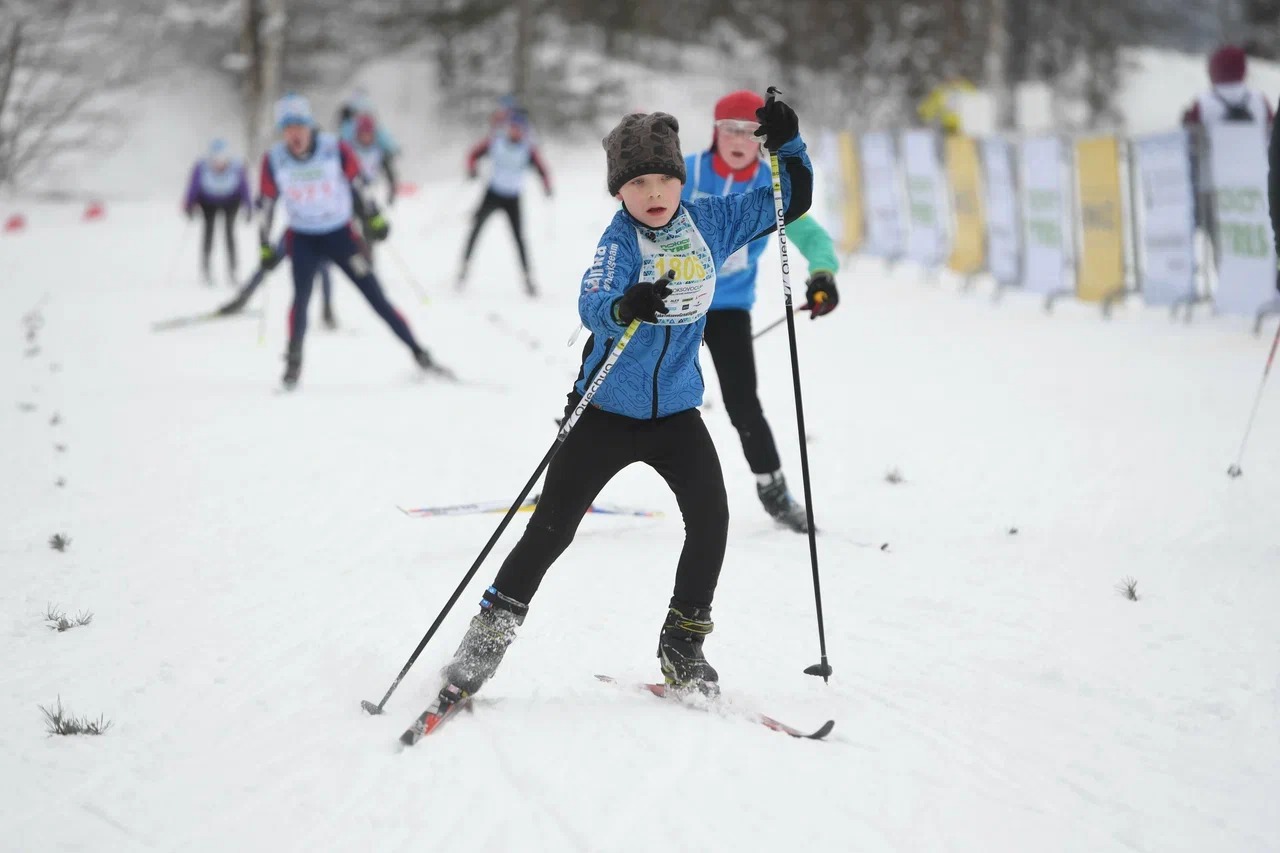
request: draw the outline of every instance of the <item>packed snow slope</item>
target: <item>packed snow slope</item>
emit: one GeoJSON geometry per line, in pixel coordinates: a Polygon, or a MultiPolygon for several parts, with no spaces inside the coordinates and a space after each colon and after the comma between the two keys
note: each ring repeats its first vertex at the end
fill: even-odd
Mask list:
{"type": "MultiPolygon", "coordinates": [[[[719,850],[1275,850],[1280,769],[1280,645],[1277,641],[1280,387],[1265,397],[1241,479],[1227,479],[1268,346],[1228,318],[1181,325],[1131,304],[1106,323],[1092,309],[1065,304],[1051,317],[1018,293],[999,301],[866,260],[841,270],[842,304],[829,318],[798,320],[831,684],[801,673],[819,659],[807,541],[767,520],[713,382],[705,414],[725,467],[733,521],[707,652],[723,677],[724,703],[808,727],[837,720],[827,742],[796,741],[730,715],[701,713],[595,682],[597,672],[637,681],[658,676],[654,652],[683,531],[674,503],[653,471],[629,468],[600,500],[666,512],[658,519],[590,516],[543,586],[520,636],[475,710],[408,751],[396,739],[437,690],[437,674],[526,518],[520,515],[379,718],[359,709],[382,694],[498,523],[499,515],[409,520],[400,507],[513,499],[551,442],[582,342],[569,349],[579,279],[611,211],[598,150],[550,151],[559,193],[529,198],[528,230],[543,298],[524,298],[504,220],[490,221],[465,294],[450,287],[476,185],[436,183],[394,207],[392,237],[378,261],[389,293],[438,358],[465,378],[458,386],[425,378],[347,282],[338,282],[339,332],[312,325],[300,390],[277,394],[291,285],[283,267],[254,300],[266,323],[248,317],[157,335],[150,322],[217,306],[231,291],[197,284],[195,240],[167,201],[113,204],[102,222],[84,223],[73,206],[29,207],[29,230],[0,238],[4,477],[0,547],[0,846],[14,850],[719,850]],[[103,737],[48,737],[38,708],[60,700],[67,710],[112,721],[103,737]],[[94,614],[91,624],[59,634],[43,622],[48,605],[94,614]],[[1137,581],[1137,602],[1116,592],[1126,575],[1137,581]],[[72,538],[64,554],[46,545],[55,532],[72,538]],[[28,342],[24,315],[40,319],[28,342]]],[[[801,481],[785,328],[756,342],[762,395],[796,492],[801,481]]],[[[757,328],[782,315],[774,251],[765,256],[757,328]]]]}

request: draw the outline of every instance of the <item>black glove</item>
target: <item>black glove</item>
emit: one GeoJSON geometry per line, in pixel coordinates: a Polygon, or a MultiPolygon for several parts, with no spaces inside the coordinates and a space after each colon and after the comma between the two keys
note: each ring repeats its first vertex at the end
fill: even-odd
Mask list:
{"type": "Polygon", "coordinates": [[[838,304],[839,298],[833,275],[827,271],[820,271],[813,274],[806,283],[806,303],[799,309],[811,311],[811,320],[828,313],[834,310],[838,304]]]}
{"type": "Polygon", "coordinates": [[[283,255],[277,254],[272,246],[264,243],[260,247],[260,265],[264,270],[269,271],[273,270],[283,259],[283,255]]]}
{"type": "Polygon", "coordinates": [[[763,144],[770,152],[775,152],[784,144],[798,135],[798,119],[795,112],[786,104],[772,95],[765,105],[755,111],[760,125],[754,135],[763,138],[763,144]]]}
{"type": "Polygon", "coordinates": [[[667,314],[669,310],[662,301],[672,293],[669,286],[670,279],[664,277],[655,282],[641,282],[634,284],[625,291],[624,295],[614,302],[613,311],[616,318],[621,325],[628,325],[635,319],[650,323],[655,323],[658,314],[667,314]]]}
{"type": "Polygon", "coordinates": [[[389,224],[381,214],[375,214],[366,221],[366,233],[372,241],[383,241],[389,236],[389,224]]]}

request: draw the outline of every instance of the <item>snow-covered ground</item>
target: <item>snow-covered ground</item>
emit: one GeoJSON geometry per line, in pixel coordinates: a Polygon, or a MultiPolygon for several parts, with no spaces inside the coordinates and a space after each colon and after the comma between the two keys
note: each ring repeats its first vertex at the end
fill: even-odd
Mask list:
{"type": "MultiPolygon", "coordinates": [[[[1280,645],[1277,641],[1280,388],[1264,400],[1241,480],[1227,478],[1267,349],[1228,318],[1176,325],[1133,304],[1107,323],[1081,305],[1044,315],[1038,301],[1012,293],[1000,304],[867,261],[841,271],[842,307],[820,322],[799,321],[829,654],[836,673],[829,686],[800,672],[818,659],[807,542],[767,521],[721,405],[705,411],[726,471],[733,522],[708,653],[722,674],[726,702],[808,727],[838,721],[827,743],[797,742],[736,718],[699,713],[596,683],[593,673],[647,679],[683,531],[673,502],[655,473],[634,467],[609,486],[601,500],[666,511],[662,519],[591,516],[543,586],[520,638],[471,715],[404,753],[395,738],[428,701],[477,599],[524,522],[511,529],[379,719],[361,713],[360,699],[377,701],[493,529],[497,515],[411,521],[394,507],[512,499],[549,444],[577,359],[565,342],[576,323],[576,284],[611,210],[598,149],[552,152],[560,185],[554,202],[532,197],[529,230],[544,298],[523,298],[503,221],[491,221],[465,295],[448,288],[475,188],[441,182],[395,208],[391,244],[432,297],[424,305],[386,250],[381,261],[388,291],[435,353],[469,381],[459,387],[419,378],[407,354],[344,281],[338,291],[339,332],[312,327],[301,391],[279,396],[289,273],[280,269],[256,303],[266,309],[263,344],[254,318],[153,335],[151,321],[212,307],[230,295],[196,284],[195,244],[168,200],[112,204],[104,221],[83,224],[74,206],[29,207],[30,229],[0,238],[4,464],[0,550],[0,847],[16,850],[688,850],[1275,850],[1280,766],[1280,645]],[[113,721],[101,738],[47,737],[38,708],[59,699],[69,710],[113,721]],[[47,605],[93,612],[92,624],[59,634],[42,624],[47,605]],[[20,318],[37,309],[43,321],[32,352],[20,318]],[[1141,600],[1125,600],[1115,586],[1134,577],[1141,600]],[[58,531],[73,539],[66,554],[45,544],[58,531]]],[[[758,341],[761,392],[796,490],[800,482],[785,331],[758,341]]],[[[760,327],[782,313],[775,257],[767,254],[755,320],[760,327]]]]}

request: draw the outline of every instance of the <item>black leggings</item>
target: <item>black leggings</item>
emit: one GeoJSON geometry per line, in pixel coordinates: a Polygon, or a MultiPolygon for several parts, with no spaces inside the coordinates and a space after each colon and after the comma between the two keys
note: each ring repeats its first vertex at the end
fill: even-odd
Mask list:
{"type": "Polygon", "coordinates": [[[495,211],[501,209],[507,214],[519,254],[522,270],[528,274],[528,263],[521,228],[520,200],[518,196],[509,197],[496,194],[490,189],[486,193],[479,208],[475,211],[472,229],[469,236],[464,255],[464,260],[470,260],[479,233],[485,221],[495,211]]]}
{"type": "Polygon", "coordinates": [[[695,607],[710,607],[725,553],[728,524],[727,498],[718,456],[698,410],[690,409],[658,420],[638,420],[588,407],[549,466],[543,490],[523,535],[501,567],[492,586],[505,595],[527,604],[532,599],[549,567],[570,544],[580,522],[598,493],[617,473],[634,462],[644,462],[659,473],[674,493],[684,520],[685,540],[676,571],[674,598],[695,607]]]}
{"type": "Polygon", "coordinates": [[[711,354],[720,383],[725,406],[732,424],[739,434],[745,456],[754,474],[767,474],[779,470],[781,465],[770,427],[765,419],[757,394],[757,381],[754,357],[750,313],[744,310],[713,310],[706,315],[704,339],[711,354]]]}
{"type": "Polygon", "coordinates": [[[202,267],[207,270],[209,266],[216,218],[220,212],[224,215],[225,236],[230,268],[234,270],[237,266],[236,257],[236,247],[234,235],[234,222],[240,206],[238,200],[229,203],[221,204],[200,203],[203,219],[202,267]]]}

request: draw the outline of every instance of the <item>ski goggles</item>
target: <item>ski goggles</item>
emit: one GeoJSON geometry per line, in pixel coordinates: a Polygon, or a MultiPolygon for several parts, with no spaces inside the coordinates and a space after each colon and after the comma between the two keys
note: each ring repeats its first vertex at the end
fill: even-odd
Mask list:
{"type": "Polygon", "coordinates": [[[759,122],[750,120],[728,119],[721,119],[714,122],[716,130],[721,134],[732,136],[753,136],[760,126],[759,122]]]}

